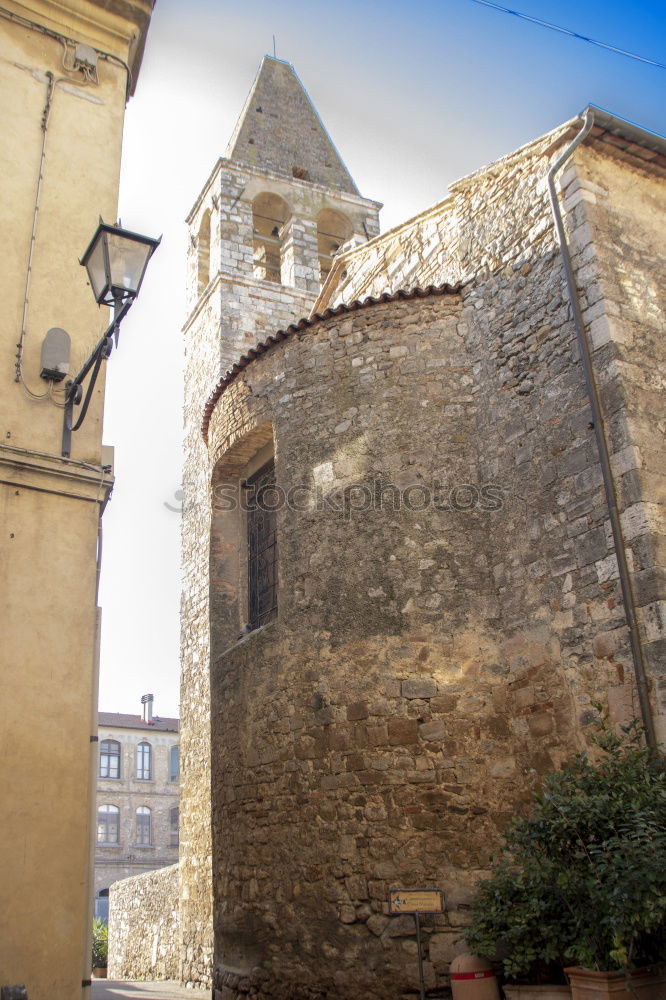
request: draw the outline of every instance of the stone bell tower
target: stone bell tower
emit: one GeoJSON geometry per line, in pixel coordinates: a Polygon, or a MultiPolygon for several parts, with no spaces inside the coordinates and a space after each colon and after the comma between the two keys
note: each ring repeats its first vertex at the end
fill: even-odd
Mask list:
{"type": "Polygon", "coordinates": [[[264,57],[225,155],[215,166],[188,216],[187,317],[184,328],[186,361],[184,421],[185,431],[181,669],[181,874],[180,897],[182,936],[181,975],[187,981],[209,983],[212,958],[212,911],[210,757],[210,650],[209,563],[211,466],[201,433],[202,407],[219,378],[254,345],[309,313],[340,247],[359,244],[377,235],[379,203],[362,198],[291,64],[264,57]]]}

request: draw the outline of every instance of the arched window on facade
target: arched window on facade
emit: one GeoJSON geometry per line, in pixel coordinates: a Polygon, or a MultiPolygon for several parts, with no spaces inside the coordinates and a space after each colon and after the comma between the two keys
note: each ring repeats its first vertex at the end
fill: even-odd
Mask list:
{"type": "Polygon", "coordinates": [[[175,847],[179,845],[179,809],[177,806],[170,809],[170,846],[175,847]]]}
{"type": "Polygon", "coordinates": [[[150,743],[143,741],[137,745],[137,754],[136,775],[137,779],[144,780],[150,780],[152,776],[152,749],[150,743]]]}
{"type": "Polygon", "coordinates": [[[100,745],[99,774],[99,778],[109,778],[116,779],[120,778],[120,761],[121,757],[120,742],[113,740],[103,740],[100,745]]]}
{"type": "Polygon", "coordinates": [[[109,888],[103,888],[96,893],[94,904],[94,917],[108,923],[109,901],[109,888]]]}
{"type": "Polygon", "coordinates": [[[273,430],[271,424],[265,423],[256,427],[236,442],[219,460],[214,469],[211,482],[213,504],[210,541],[210,632],[211,656],[216,657],[242,634],[257,628],[277,617],[278,591],[278,560],[276,527],[279,490],[274,462],[273,430]],[[223,487],[242,492],[244,500],[231,511],[222,499],[225,494],[223,487]]]}
{"type": "Polygon", "coordinates": [[[137,808],[136,813],[136,844],[140,846],[150,846],[152,841],[152,819],[151,810],[147,807],[142,806],[137,808]]]}
{"type": "Polygon", "coordinates": [[[331,269],[334,257],[339,249],[352,235],[352,225],[349,219],[341,213],[329,208],[320,211],[317,221],[318,252],[321,284],[323,285],[327,276],[331,269]]]}
{"type": "Polygon", "coordinates": [[[211,214],[209,209],[202,216],[197,239],[198,292],[200,296],[207,286],[210,280],[211,231],[211,214]]]}
{"type": "Polygon", "coordinates": [[[282,248],[284,235],[283,228],[291,213],[288,205],[280,196],[265,192],[255,197],[253,201],[253,242],[254,278],[281,284],[282,248]]]}
{"type": "Polygon", "coordinates": [[[100,805],[97,811],[97,842],[101,844],[115,844],[119,843],[119,808],[112,805],[100,805]]]}
{"type": "Polygon", "coordinates": [[[175,745],[170,748],[169,754],[170,774],[170,781],[177,781],[179,777],[179,745],[175,745]]]}

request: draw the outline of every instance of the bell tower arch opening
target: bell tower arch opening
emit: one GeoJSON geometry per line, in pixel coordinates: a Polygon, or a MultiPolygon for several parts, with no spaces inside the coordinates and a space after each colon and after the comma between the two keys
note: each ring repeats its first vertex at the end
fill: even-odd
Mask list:
{"type": "Polygon", "coordinates": [[[253,269],[254,277],[260,280],[270,281],[278,284],[282,283],[282,263],[284,236],[284,226],[291,216],[291,211],[286,201],[278,195],[268,192],[263,192],[255,197],[252,202],[253,224],[253,269]]]}
{"type": "Polygon", "coordinates": [[[207,286],[210,280],[211,231],[211,215],[210,210],[206,210],[203,214],[199,228],[197,240],[197,274],[198,278],[197,285],[198,294],[201,295],[207,286]]]}
{"type": "Polygon", "coordinates": [[[321,211],[317,217],[317,233],[318,255],[321,285],[323,285],[331,269],[334,257],[340,248],[352,235],[352,223],[343,213],[327,207],[321,211]]]}

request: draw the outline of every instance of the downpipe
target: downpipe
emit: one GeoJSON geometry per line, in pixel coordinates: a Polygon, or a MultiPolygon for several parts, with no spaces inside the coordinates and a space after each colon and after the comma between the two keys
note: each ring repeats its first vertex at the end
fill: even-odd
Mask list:
{"type": "Polygon", "coordinates": [[[583,126],[578,134],[548,171],[547,180],[550,200],[576,333],[579,350],[592,416],[619,573],[619,577],[626,620],[629,628],[630,644],[642,722],[647,746],[656,749],[657,743],[650,705],[643,653],[635,609],[635,603],[617,501],[615,485],[612,474],[601,401],[594,373],[590,346],[581,311],[579,296],[555,184],[556,176],[577,148],[588,136],[594,124],[594,109],[588,108],[585,113],[583,126]]]}

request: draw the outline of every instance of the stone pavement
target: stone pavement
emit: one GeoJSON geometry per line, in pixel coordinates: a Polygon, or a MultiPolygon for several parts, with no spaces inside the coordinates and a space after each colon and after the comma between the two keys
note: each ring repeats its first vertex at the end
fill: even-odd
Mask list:
{"type": "Polygon", "coordinates": [[[124,981],[97,979],[92,979],[92,1000],[186,1000],[196,1000],[209,992],[184,987],[173,981],[124,981]]]}

